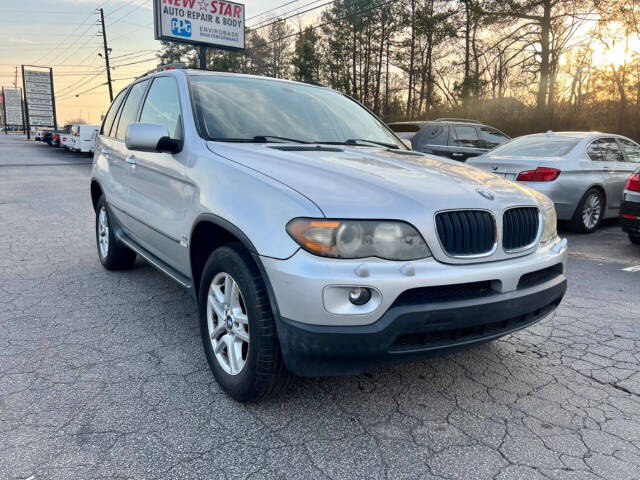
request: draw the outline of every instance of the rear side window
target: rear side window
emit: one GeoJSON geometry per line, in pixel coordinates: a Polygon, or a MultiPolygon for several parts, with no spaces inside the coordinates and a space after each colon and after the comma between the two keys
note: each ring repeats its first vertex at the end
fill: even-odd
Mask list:
{"type": "Polygon", "coordinates": [[[421,127],[420,125],[414,124],[392,124],[388,126],[395,132],[412,132],[414,133],[419,131],[421,127]]]}
{"type": "Polygon", "coordinates": [[[494,148],[503,143],[508,142],[509,138],[501,132],[493,128],[484,126],[480,128],[480,133],[485,143],[486,148],[494,148]]]}
{"type": "Polygon", "coordinates": [[[144,92],[148,83],[147,79],[132,86],[123,106],[120,115],[116,132],[116,139],[125,140],[126,128],[131,123],[135,123],[144,92]]]}
{"type": "Polygon", "coordinates": [[[114,120],[119,107],[125,95],[126,89],[117,95],[110,108],[104,120],[101,128],[100,133],[104,135],[109,135],[114,120]]]}
{"type": "Polygon", "coordinates": [[[599,141],[597,140],[592,142],[587,146],[586,151],[587,154],[592,161],[603,161],[600,148],[599,141]]]}
{"type": "Polygon", "coordinates": [[[182,138],[181,117],[181,110],[177,84],[174,78],[170,77],[157,77],[153,81],[145,100],[139,122],[157,124],[167,127],[170,137],[178,140],[182,138]]]}
{"type": "Polygon", "coordinates": [[[446,145],[447,143],[449,132],[449,125],[426,124],[420,132],[414,139],[415,143],[420,146],[433,145],[446,145]]]}
{"type": "Polygon", "coordinates": [[[640,163],[640,146],[634,142],[626,138],[618,138],[618,139],[622,146],[626,154],[628,162],[640,163]]]}
{"type": "Polygon", "coordinates": [[[604,161],[609,162],[624,162],[624,156],[619,146],[614,138],[606,138],[599,141],[602,156],[604,161]]]}
{"type": "Polygon", "coordinates": [[[456,125],[452,127],[449,144],[455,146],[473,148],[479,147],[479,140],[477,131],[475,127],[465,126],[460,125],[456,125]]]}

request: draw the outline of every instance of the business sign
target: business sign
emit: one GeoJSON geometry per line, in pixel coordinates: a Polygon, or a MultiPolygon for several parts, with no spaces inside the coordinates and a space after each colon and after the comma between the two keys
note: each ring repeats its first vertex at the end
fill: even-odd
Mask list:
{"type": "Polygon", "coordinates": [[[154,0],[154,31],[156,39],[230,50],[241,50],[245,48],[245,10],[243,4],[219,0],[154,0]]]}
{"type": "Polygon", "coordinates": [[[4,100],[4,121],[5,125],[12,125],[23,126],[22,94],[21,89],[15,88],[2,88],[2,96],[4,100]]]}
{"type": "Polygon", "coordinates": [[[23,67],[23,79],[25,91],[25,103],[27,115],[27,122],[29,127],[49,127],[56,128],[55,109],[53,94],[53,77],[51,69],[45,70],[28,70],[23,67]]]}

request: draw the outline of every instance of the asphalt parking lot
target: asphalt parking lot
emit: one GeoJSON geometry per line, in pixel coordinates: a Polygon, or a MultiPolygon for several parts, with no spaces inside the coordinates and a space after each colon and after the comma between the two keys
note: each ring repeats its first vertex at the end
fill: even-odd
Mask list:
{"type": "Polygon", "coordinates": [[[12,136],[0,135],[0,479],[178,478],[317,479],[439,478],[446,479],[640,479],[640,271],[623,270],[640,263],[640,247],[631,245],[614,221],[591,236],[570,235],[569,293],[556,313],[533,327],[485,346],[420,363],[374,369],[361,376],[332,379],[299,379],[285,396],[258,404],[242,405],[223,395],[209,372],[200,342],[195,304],[179,286],[140,260],[131,271],[114,273],[103,270],[97,258],[89,193],[90,158],[12,136]]]}

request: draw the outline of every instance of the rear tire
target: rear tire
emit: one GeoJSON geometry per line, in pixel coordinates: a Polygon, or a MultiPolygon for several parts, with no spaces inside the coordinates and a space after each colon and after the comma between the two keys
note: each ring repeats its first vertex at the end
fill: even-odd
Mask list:
{"type": "Polygon", "coordinates": [[[136,255],[133,251],[117,242],[110,218],[105,197],[102,194],[97,202],[95,227],[96,235],[96,242],[99,258],[103,266],[108,270],[122,270],[130,268],[134,263],[136,259],[136,255]]]}
{"type": "Polygon", "coordinates": [[[635,234],[629,233],[628,235],[629,239],[633,244],[640,245],[640,234],[635,234]]]}
{"type": "Polygon", "coordinates": [[[244,402],[257,400],[278,395],[292,383],[293,377],[287,370],[282,357],[274,319],[263,279],[249,252],[240,243],[231,243],[218,248],[210,256],[204,268],[200,283],[199,310],[202,342],[207,360],[215,378],[222,389],[235,400],[244,402]]]}
{"type": "Polygon", "coordinates": [[[591,187],[584,195],[578,205],[570,223],[571,228],[575,231],[581,233],[591,233],[598,229],[601,223],[604,213],[605,202],[602,193],[597,189],[591,187]]]}

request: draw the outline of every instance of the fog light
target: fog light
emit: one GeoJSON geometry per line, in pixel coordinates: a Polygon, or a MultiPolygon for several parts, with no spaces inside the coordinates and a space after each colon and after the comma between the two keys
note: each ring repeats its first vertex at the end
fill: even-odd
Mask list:
{"type": "Polygon", "coordinates": [[[359,306],[366,304],[371,298],[371,290],[367,288],[361,287],[357,287],[352,289],[349,293],[349,299],[352,304],[359,306]]]}

